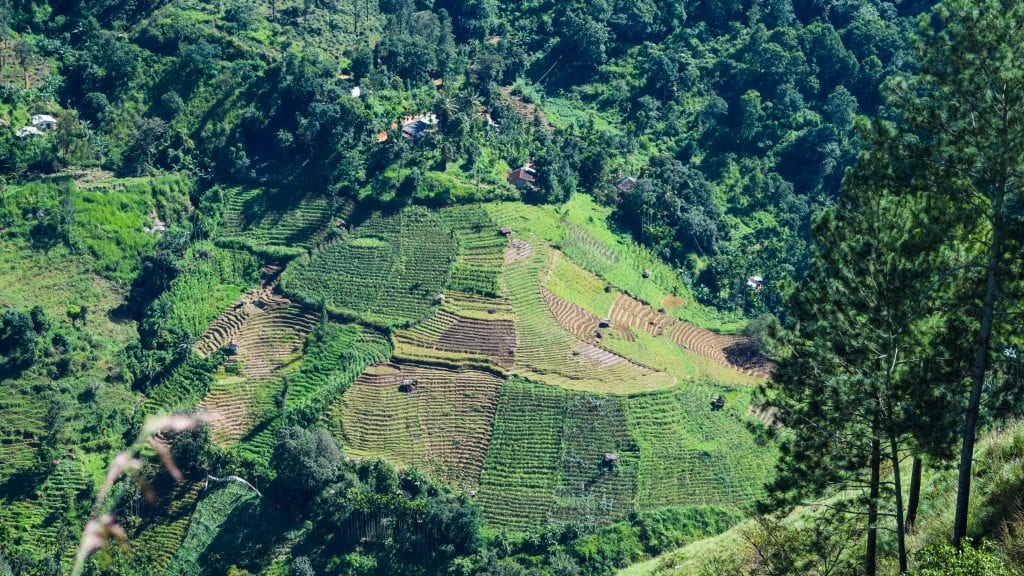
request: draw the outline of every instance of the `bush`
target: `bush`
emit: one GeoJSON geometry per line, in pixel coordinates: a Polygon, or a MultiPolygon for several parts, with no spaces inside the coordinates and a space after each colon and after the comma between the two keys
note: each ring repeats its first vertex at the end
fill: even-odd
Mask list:
{"type": "Polygon", "coordinates": [[[915,557],[919,565],[917,569],[911,571],[911,576],[1011,576],[1011,572],[994,552],[993,547],[987,541],[975,549],[968,540],[960,551],[947,543],[943,542],[931,545],[920,551],[915,557]]]}

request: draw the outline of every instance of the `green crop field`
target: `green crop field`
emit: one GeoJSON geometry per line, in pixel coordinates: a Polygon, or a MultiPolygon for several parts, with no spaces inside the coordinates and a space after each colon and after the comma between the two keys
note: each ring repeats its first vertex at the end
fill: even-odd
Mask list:
{"type": "Polygon", "coordinates": [[[771,448],[757,445],[745,426],[746,392],[729,391],[727,408],[713,412],[709,403],[712,387],[683,388],[624,396],[578,392],[512,378],[502,388],[489,449],[481,478],[479,499],[489,526],[520,531],[543,524],[571,520],[599,523],[625,516],[628,512],[680,505],[718,505],[747,511],[771,473],[774,454],[771,448]],[[605,454],[615,454],[617,463],[605,463],[605,454]]]}
{"type": "Polygon", "coordinates": [[[256,189],[226,188],[216,190],[222,197],[222,222],[218,237],[218,243],[228,246],[242,247],[271,256],[294,256],[302,253],[324,238],[335,225],[333,218],[347,219],[349,210],[346,206],[332,207],[326,196],[295,197],[282,191],[256,189]]]}
{"type": "Polygon", "coordinates": [[[489,449],[481,478],[478,498],[484,512],[484,518],[489,524],[512,529],[523,529],[541,524],[549,518],[556,493],[557,475],[562,449],[562,438],[567,390],[512,379],[502,387],[489,449]]]}
{"type": "Polygon", "coordinates": [[[438,295],[447,283],[458,249],[455,233],[436,216],[423,208],[410,208],[392,216],[375,215],[342,239],[298,260],[283,273],[281,285],[286,292],[311,305],[324,302],[330,311],[382,326],[393,326],[417,321],[428,315],[438,295]]]}
{"type": "Polygon", "coordinates": [[[729,506],[748,511],[764,485],[771,477],[776,456],[773,447],[758,444],[746,428],[745,415],[749,401],[749,391],[731,391],[721,388],[693,385],[677,389],[630,396],[623,400],[629,428],[640,449],[637,506],[647,509],[662,506],[696,504],[729,506]],[[725,408],[716,412],[710,409],[711,397],[724,392],[729,399],[725,408]]]}
{"type": "Polygon", "coordinates": [[[600,206],[589,195],[575,194],[565,204],[554,206],[534,206],[517,203],[491,203],[488,208],[498,225],[511,227],[521,234],[529,233],[535,235],[547,243],[556,245],[577,264],[616,288],[657,308],[664,306],[667,300],[681,299],[681,305],[665,307],[672,316],[704,327],[733,332],[742,326],[743,320],[739,315],[725,314],[696,303],[678,273],[651,251],[629,238],[610,229],[608,225],[609,208],[600,206]],[[645,269],[651,273],[649,278],[643,278],[645,269]]]}
{"type": "Polygon", "coordinates": [[[88,502],[94,479],[89,474],[82,462],[71,459],[64,459],[53,464],[50,471],[33,476],[22,476],[15,479],[15,485],[11,486],[9,479],[0,502],[0,533],[10,534],[10,545],[20,546],[36,554],[59,558],[65,564],[74,556],[74,546],[66,546],[68,535],[77,533],[83,520],[76,512],[83,503],[88,502]]]}
{"type": "Polygon", "coordinates": [[[462,206],[440,210],[437,216],[456,233],[460,251],[451,273],[450,289],[494,296],[498,291],[497,279],[503,263],[503,253],[508,241],[499,232],[498,227],[485,209],[479,206],[462,206]]]}
{"type": "Polygon", "coordinates": [[[503,282],[515,310],[517,347],[515,371],[531,379],[560,385],[569,388],[601,392],[626,393],[673,386],[675,378],[667,374],[654,372],[625,361],[612,360],[606,363],[596,363],[578,353],[581,342],[557,323],[541,291],[540,280],[547,273],[551,251],[543,246],[536,246],[530,256],[507,266],[503,282]]]}

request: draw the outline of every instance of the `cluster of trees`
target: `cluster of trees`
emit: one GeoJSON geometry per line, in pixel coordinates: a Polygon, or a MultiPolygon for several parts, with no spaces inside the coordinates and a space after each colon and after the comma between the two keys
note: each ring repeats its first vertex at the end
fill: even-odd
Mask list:
{"type": "Polygon", "coordinates": [[[678,266],[703,302],[760,313],[784,313],[779,285],[808,271],[811,218],[836,198],[844,169],[853,163],[861,143],[850,128],[857,114],[885,112],[878,84],[915,61],[907,45],[913,17],[930,2],[720,2],[578,1],[552,6],[518,3],[389,0],[342,6],[336,3],[227,2],[208,24],[175,7],[94,0],[73,5],[37,3],[39,10],[10,12],[4,22],[19,34],[27,60],[50,64],[51,79],[26,92],[10,86],[0,96],[16,107],[60,106],[59,138],[19,139],[5,132],[0,161],[2,172],[49,171],[65,166],[103,166],[130,175],[165,169],[192,171],[206,183],[230,181],[278,187],[299,198],[309,192],[380,202],[444,203],[506,197],[508,188],[481,184],[500,167],[536,163],[541,183],[525,200],[556,203],[575,191],[594,192],[618,208],[621,224],[678,266]],[[539,112],[533,125],[513,111],[499,88],[520,79],[527,88],[517,97],[543,105],[547,94],[564,94],[562,104],[596,112],[601,121],[561,122],[560,130],[549,131],[539,112]],[[411,147],[390,128],[402,115],[430,110],[441,119],[439,130],[411,147]],[[461,198],[423,176],[427,170],[447,171],[452,162],[478,190],[461,198]],[[622,194],[610,185],[622,175],[642,176],[641,186],[622,194]],[[283,34],[292,49],[267,49],[258,39],[267,33],[283,34]],[[765,276],[768,289],[755,294],[742,288],[749,274],[765,276]],[[487,110],[500,126],[492,129],[480,113],[487,110]],[[380,131],[391,131],[387,143],[376,142],[380,131]],[[365,97],[348,96],[357,85],[365,97]],[[371,33],[384,39],[371,45],[371,33]]]}
{"type": "Polygon", "coordinates": [[[824,214],[815,228],[815,255],[807,278],[788,300],[790,322],[776,346],[781,358],[767,397],[783,425],[780,475],[772,490],[777,503],[797,503],[842,489],[860,495],[829,504],[859,523],[864,545],[863,573],[876,574],[883,525],[895,526],[895,561],[901,574],[909,569],[906,534],[914,529],[923,461],[939,467],[957,461],[958,474],[955,512],[949,537],[959,547],[966,537],[992,535],[970,532],[969,515],[976,438],[982,430],[1020,412],[1022,394],[1021,357],[1024,335],[1015,319],[1020,312],[1022,277],[1020,251],[1024,233],[1020,176],[1024,163],[1024,67],[1014,52],[1023,40],[1024,9],[1018,2],[948,0],[937,7],[934,24],[924,29],[919,51],[920,72],[891,81],[888,91],[895,116],[864,129],[871,146],[848,176],[838,205],[824,214]],[[912,475],[909,482],[903,477],[908,461],[912,475]]]}
{"type": "Polygon", "coordinates": [[[34,307],[28,314],[12,309],[5,309],[0,317],[0,378],[12,378],[25,369],[31,367],[36,358],[37,350],[37,340],[48,330],[49,324],[44,311],[38,307],[34,307]]]}

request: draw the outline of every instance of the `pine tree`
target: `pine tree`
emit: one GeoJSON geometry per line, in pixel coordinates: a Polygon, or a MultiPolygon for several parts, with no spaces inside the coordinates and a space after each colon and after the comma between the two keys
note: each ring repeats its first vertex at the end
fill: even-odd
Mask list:
{"type": "Polygon", "coordinates": [[[861,494],[836,506],[841,512],[865,516],[865,573],[875,575],[879,518],[892,516],[897,524],[899,565],[904,572],[907,568],[904,528],[903,484],[899,466],[908,451],[928,450],[929,431],[940,427],[935,420],[950,412],[951,398],[934,385],[937,376],[950,372],[944,350],[949,318],[935,272],[949,255],[935,234],[943,228],[933,225],[946,207],[924,194],[895,194],[892,164],[884,147],[865,156],[848,181],[838,207],[825,213],[815,228],[816,255],[807,279],[790,298],[792,318],[769,396],[785,429],[778,479],[771,490],[778,503],[795,503],[807,498],[849,489],[861,494]],[[892,482],[882,480],[882,467],[887,460],[893,471],[892,482]]]}
{"type": "Polygon", "coordinates": [[[894,82],[891,101],[901,117],[901,138],[905,153],[916,160],[916,165],[903,176],[907,184],[949,200],[961,221],[948,228],[947,242],[965,252],[963,295],[971,319],[973,340],[968,347],[973,351],[965,413],[961,429],[961,447],[953,539],[958,544],[966,534],[973,458],[987,379],[991,376],[994,338],[1006,320],[1014,239],[1021,225],[1021,178],[1024,173],[1024,58],[1024,3],[1014,0],[948,0],[936,8],[934,25],[924,24],[918,48],[921,70],[916,76],[894,82]]]}

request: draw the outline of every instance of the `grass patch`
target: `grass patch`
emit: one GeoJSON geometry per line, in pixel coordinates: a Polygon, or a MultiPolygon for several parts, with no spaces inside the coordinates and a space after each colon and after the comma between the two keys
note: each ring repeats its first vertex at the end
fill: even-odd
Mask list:
{"type": "Polygon", "coordinates": [[[726,314],[697,303],[677,272],[652,252],[625,235],[612,230],[608,225],[611,208],[599,205],[590,195],[576,194],[563,205],[534,206],[517,203],[496,203],[487,205],[493,219],[501,225],[514,228],[524,240],[528,234],[543,242],[559,246],[564,253],[578,265],[619,290],[657,308],[670,296],[678,296],[684,302],[669,311],[670,315],[706,328],[725,332],[738,331],[745,323],[741,315],[726,314]],[[643,278],[645,269],[651,273],[649,278],[643,278]]]}

